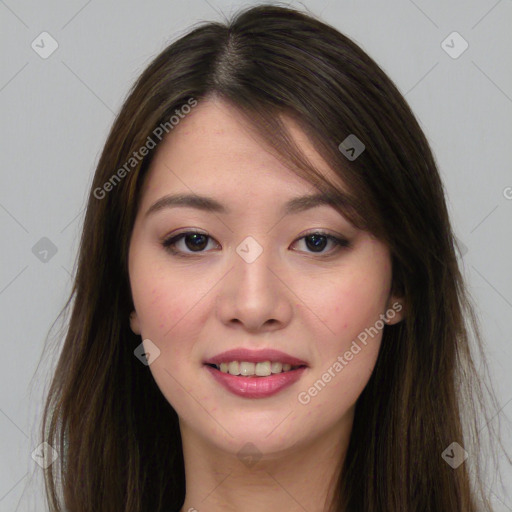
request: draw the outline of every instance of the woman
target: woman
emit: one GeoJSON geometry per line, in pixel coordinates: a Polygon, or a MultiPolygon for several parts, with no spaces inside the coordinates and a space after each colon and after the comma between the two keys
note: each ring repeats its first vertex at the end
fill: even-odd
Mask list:
{"type": "Polygon", "coordinates": [[[138,78],[108,136],[91,188],[79,256],[69,328],[47,401],[42,436],[61,456],[45,473],[50,510],[89,511],[208,511],[227,510],[390,511],[491,511],[478,474],[476,416],[480,389],[469,345],[467,318],[478,337],[478,326],[460,274],[442,184],[427,140],[399,91],[371,58],[334,28],[295,10],[264,5],[243,11],[227,24],[208,23],[196,28],[166,48],[138,78]],[[61,498],[56,485],[61,476],[61,498]]]}

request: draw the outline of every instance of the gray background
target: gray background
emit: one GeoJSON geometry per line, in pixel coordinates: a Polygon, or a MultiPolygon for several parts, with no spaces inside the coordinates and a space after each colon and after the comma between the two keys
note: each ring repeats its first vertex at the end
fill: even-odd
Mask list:
{"type": "MultiPolygon", "coordinates": [[[[1,67],[0,71],[1,155],[0,225],[2,240],[0,275],[0,307],[2,335],[0,422],[0,511],[43,511],[42,471],[30,455],[36,447],[43,397],[56,354],[42,354],[44,338],[64,303],[70,286],[87,194],[98,157],[113,119],[133,81],[158,52],[200,20],[212,20],[254,3],[216,0],[126,2],[98,1],[28,1],[0,0],[1,67]],[[30,46],[45,30],[58,42],[58,49],[45,60],[30,46]],[[46,236],[58,250],[42,261],[33,247],[46,236]]],[[[492,410],[493,422],[504,420],[503,439],[512,454],[512,432],[505,419],[512,417],[512,349],[510,326],[512,315],[512,215],[511,124],[512,102],[512,0],[481,0],[448,2],[419,0],[365,1],[310,0],[302,4],[360,44],[380,64],[407,99],[432,145],[446,188],[454,230],[466,249],[461,261],[480,316],[488,357],[500,407],[492,410]],[[467,50],[455,59],[448,55],[441,43],[455,30],[470,44],[467,50]]],[[[503,465],[503,486],[490,480],[497,511],[511,511],[512,468],[503,465]]],[[[447,40],[453,51],[461,50],[460,42],[447,40]]]]}

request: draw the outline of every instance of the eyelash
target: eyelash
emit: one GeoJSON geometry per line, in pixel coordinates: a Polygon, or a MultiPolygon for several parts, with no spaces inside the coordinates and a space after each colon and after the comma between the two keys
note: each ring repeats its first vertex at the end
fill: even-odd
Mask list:
{"type": "MultiPolygon", "coordinates": [[[[207,233],[192,230],[181,233],[168,238],[161,243],[165,250],[175,256],[187,258],[193,256],[206,252],[207,251],[185,252],[176,250],[174,246],[183,238],[189,235],[195,235],[193,234],[202,235],[213,240],[207,233]]],[[[320,230],[316,230],[306,234],[294,241],[294,243],[307,237],[315,235],[324,237],[335,244],[335,249],[326,253],[320,252],[319,253],[311,252],[309,253],[314,255],[317,254],[321,256],[330,256],[338,253],[341,249],[350,247],[350,243],[347,239],[340,238],[320,230]]]]}

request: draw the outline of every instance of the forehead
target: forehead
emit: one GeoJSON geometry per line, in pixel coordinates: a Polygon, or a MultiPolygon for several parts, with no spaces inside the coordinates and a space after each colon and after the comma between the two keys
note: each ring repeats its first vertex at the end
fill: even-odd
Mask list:
{"type": "MultiPolygon", "coordinates": [[[[161,143],[148,171],[144,193],[145,199],[151,200],[172,188],[184,192],[210,195],[216,190],[225,197],[234,198],[238,195],[255,196],[264,193],[267,197],[282,198],[284,194],[291,197],[307,192],[314,193],[314,187],[292,171],[262,143],[244,117],[232,105],[217,99],[201,100],[196,107],[180,121],[161,143]]],[[[326,175],[333,174],[302,130],[289,118],[282,118],[295,142],[308,159],[326,175]]]]}

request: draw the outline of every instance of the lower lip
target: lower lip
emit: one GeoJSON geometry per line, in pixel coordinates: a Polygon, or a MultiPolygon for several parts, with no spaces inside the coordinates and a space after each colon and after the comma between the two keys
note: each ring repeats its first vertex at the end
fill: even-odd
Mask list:
{"type": "Polygon", "coordinates": [[[300,379],[307,367],[302,367],[279,374],[275,374],[265,377],[250,376],[246,377],[240,376],[236,376],[223,372],[205,364],[206,369],[208,370],[215,380],[225,387],[229,391],[236,395],[246,398],[263,398],[271,396],[285,389],[300,379]]]}

